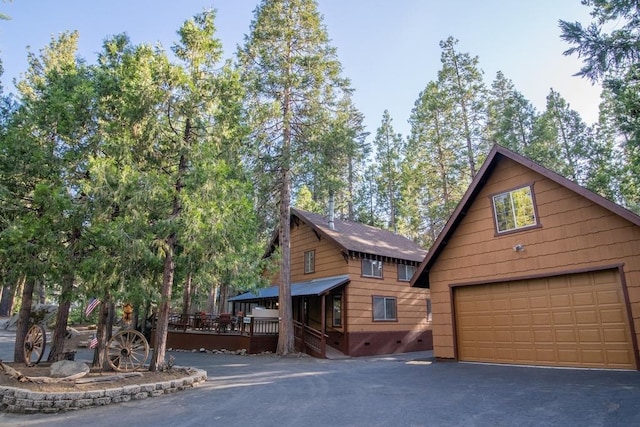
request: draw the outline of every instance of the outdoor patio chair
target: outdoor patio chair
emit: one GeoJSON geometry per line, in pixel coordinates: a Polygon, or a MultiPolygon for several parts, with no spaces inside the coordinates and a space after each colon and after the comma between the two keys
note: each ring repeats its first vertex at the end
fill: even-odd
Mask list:
{"type": "Polygon", "coordinates": [[[231,317],[230,313],[221,313],[219,317],[218,322],[217,331],[220,332],[227,332],[227,330],[231,325],[231,317]]]}

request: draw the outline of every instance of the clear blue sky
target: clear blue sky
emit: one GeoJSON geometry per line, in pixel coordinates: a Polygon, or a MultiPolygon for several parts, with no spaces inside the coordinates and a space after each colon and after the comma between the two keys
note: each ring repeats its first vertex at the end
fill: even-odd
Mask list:
{"type": "MultiPolygon", "coordinates": [[[[390,112],[395,130],[406,136],[409,132],[408,118],[419,93],[429,81],[435,80],[441,66],[439,42],[449,36],[459,39],[458,50],[478,57],[488,86],[500,69],[539,110],[543,110],[549,89],[554,87],[589,124],[597,119],[600,89],[583,79],[571,76],[580,68],[579,60],[561,55],[569,47],[559,39],[558,19],[589,23],[589,8],[581,5],[579,0],[319,0],[319,9],[343,67],[355,90],[354,101],[366,118],[367,130],[374,135],[386,108],[390,112]]],[[[134,43],[160,43],[168,50],[177,37],[176,32],[184,20],[205,9],[217,9],[216,23],[227,57],[231,57],[247,32],[259,0],[15,0],[8,2],[3,0],[0,4],[0,12],[11,17],[11,21],[0,21],[0,54],[5,70],[2,80],[6,92],[15,92],[12,81],[27,69],[27,51],[37,52],[49,43],[52,37],[66,30],[78,30],[80,34],[80,55],[93,64],[104,39],[111,35],[126,32],[134,43]]]]}

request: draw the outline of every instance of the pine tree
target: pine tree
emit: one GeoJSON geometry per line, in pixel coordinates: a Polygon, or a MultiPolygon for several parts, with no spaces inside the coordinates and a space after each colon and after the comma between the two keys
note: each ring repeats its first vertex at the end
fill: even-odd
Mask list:
{"type": "Polygon", "coordinates": [[[460,159],[458,155],[464,148],[464,142],[457,138],[458,130],[455,119],[457,106],[454,98],[447,96],[439,82],[429,82],[416,101],[409,120],[411,131],[406,148],[405,161],[402,174],[406,177],[403,193],[405,202],[403,206],[403,218],[411,225],[404,228],[417,230],[420,234],[411,236],[425,246],[429,246],[436,238],[469,184],[468,165],[464,159],[460,159]]]}
{"type": "Polygon", "coordinates": [[[335,50],[331,45],[315,0],[263,0],[257,8],[243,47],[238,51],[238,62],[247,89],[246,106],[250,114],[251,140],[255,142],[254,171],[259,178],[258,187],[263,195],[263,207],[276,205],[278,209],[278,229],[281,252],[279,288],[279,306],[281,322],[277,351],[281,356],[294,352],[294,342],[290,279],[290,211],[292,184],[301,158],[317,154],[318,147],[316,143],[328,130],[331,115],[341,92],[348,91],[348,81],[340,77],[341,69],[335,50]]]}
{"type": "Polygon", "coordinates": [[[388,229],[396,231],[398,227],[397,220],[397,213],[401,204],[400,187],[401,172],[400,167],[403,139],[401,134],[395,133],[389,112],[385,109],[380,125],[377,130],[373,143],[376,150],[375,160],[375,164],[377,168],[376,176],[377,198],[379,204],[379,208],[383,210],[388,229]]]}
{"type": "Polygon", "coordinates": [[[569,106],[559,93],[551,89],[547,99],[546,110],[537,118],[534,142],[525,153],[530,157],[544,166],[582,185],[585,183],[586,178],[584,174],[586,161],[588,163],[587,150],[592,143],[591,129],[583,122],[579,114],[569,106]]]}
{"type": "Polygon", "coordinates": [[[311,196],[317,207],[317,213],[326,213],[330,198],[334,200],[334,209],[342,217],[348,217],[353,214],[353,207],[354,189],[359,179],[359,171],[357,167],[367,154],[369,147],[365,140],[366,134],[363,124],[364,116],[354,107],[349,92],[337,103],[335,115],[326,119],[328,126],[326,132],[310,139],[316,146],[308,155],[302,158],[296,182],[293,182],[294,192],[298,192],[297,188],[302,184],[312,192],[311,196]]]}
{"type": "Polygon", "coordinates": [[[619,151],[624,157],[626,161],[624,177],[620,183],[625,205],[638,210],[640,205],[640,150],[640,7],[637,1],[621,0],[586,0],[581,3],[592,8],[591,14],[593,21],[585,26],[578,22],[560,21],[561,38],[573,46],[564,52],[565,55],[576,55],[583,60],[583,65],[577,74],[594,82],[601,82],[605,92],[606,112],[612,115],[610,125],[614,125],[618,134],[616,138],[621,144],[619,151]]]}
{"type": "Polygon", "coordinates": [[[465,141],[466,146],[464,152],[458,153],[466,158],[469,174],[471,178],[475,177],[477,170],[477,163],[489,151],[485,141],[482,137],[482,131],[485,125],[486,117],[484,102],[486,89],[482,77],[482,72],[478,67],[479,61],[477,57],[472,57],[467,53],[461,53],[455,50],[459,40],[450,37],[440,42],[442,67],[438,74],[438,81],[442,91],[455,102],[455,119],[459,123],[458,136],[465,141]]]}
{"type": "Polygon", "coordinates": [[[515,89],[513,82],[505,77],[503,73],[499,71],[496,75],[490,90],[487,105],[487,118],[486,137],[491,144],[498,144],[523,155],[531,143],[533,127],[536,116],[535,108],[522,94],[515,89]]]}

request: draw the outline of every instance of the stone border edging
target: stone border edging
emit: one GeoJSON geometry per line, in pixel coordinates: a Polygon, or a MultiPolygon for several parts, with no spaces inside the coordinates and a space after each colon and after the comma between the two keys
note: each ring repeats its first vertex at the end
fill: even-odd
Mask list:
{"type": "Polygon", "coordinates": [[[204,370],[193,368],[186,368],[193,372],[185,378],[153,383],[131,385],[95,390],[54,393],[32,391],[15,387],[0,387],[0,411],[4,412],[24,414],[39,413],[56,413],[98,406],[103,406],[135,400],[141,400],[152,397],[157,397],[194,387],[207,380],[207,374],[204,370]]]}

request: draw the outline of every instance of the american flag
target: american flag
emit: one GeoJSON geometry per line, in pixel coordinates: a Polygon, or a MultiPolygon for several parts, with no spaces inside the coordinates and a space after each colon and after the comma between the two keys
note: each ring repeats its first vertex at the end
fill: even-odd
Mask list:
{"type": "Polygon", "coordinates": [[[86,308],[85,313],[86,316],[89,316],[91,313],[101,302],[100,300],[96,298],[92,298],[86,308]]]}
{"type": "Polygon", "coordinates": [[[90,342],[89,344],[89,348],[92,349],[96,347],[98,343],[98,341],[97,337],[93,337],[90,342]]]}

